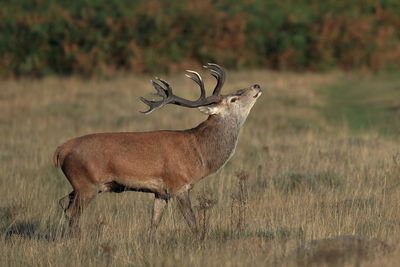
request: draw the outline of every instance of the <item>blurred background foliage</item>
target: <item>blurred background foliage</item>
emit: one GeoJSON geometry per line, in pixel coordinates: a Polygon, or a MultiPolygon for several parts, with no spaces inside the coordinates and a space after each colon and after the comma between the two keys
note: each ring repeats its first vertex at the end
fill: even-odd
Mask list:
{"type": "Polygon", "coordinates": [[[91,75],[107,75],[120,71],[140,73],[153,72],[171,72],[199,65],[205,62],[216,62],[229,68],[267,68],[281,70],[296,70],[326,71],[333,68],[350,69],[368,68],[374,70],[389,70],[398,69],[400,65],[400,1],[396,0],[338,0],[319,1],[315,0],[222,0],[218,1],[206,0],[183,1],[179,0],[79,0],[74,1],[30,0],[0,0],[0,76],[8,78],[23,76],[39,77],[49,74],[68,75],[72,74],[91,75]]]}

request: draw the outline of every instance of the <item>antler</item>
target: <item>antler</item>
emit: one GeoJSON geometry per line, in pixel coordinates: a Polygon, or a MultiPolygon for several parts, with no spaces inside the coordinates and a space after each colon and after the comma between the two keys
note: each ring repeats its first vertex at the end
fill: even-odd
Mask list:
{"type": "Polygon", "coordinates": [[[214,63],[209,63],[205,66],[202,66],[205,68],[210,70],[211,71],[211,75],[215,77],[217,81],[217,84],[214,90],[213,91],[213,95],[219,95],[223,85],[225,81],[225,72],[223,68],[218,65],[214,63]]]}
{"type": "Polygon", "coordinates": [[[194,101],[182,98],[173,94],[171,86],[165,81],[159,78],[155,78],[154,80],[151,80],[153,86],[156,90],[155,96],[163,98],[160,101],[150,100],[140,97],[140,100],[150,107],[148,110],[140,113],[148,114],[157,109],[167,104],[173,104],[191,108],[198,107],[211,104],[217,102],[220,98],[219,94],[221,89],[224,82],[225,76],[224,71],[221,67],[216,64],[208,63],[204,68],[210,69],[211,73],[217,80],[217,84],[214,90],[212,95],[206,98],[206,94],[204,84],[200,75],[196,71],[187,70],[188,74],[184,74],[191,79],[199,85],[200,89],[200,95],[198,99],[194,101]]]}

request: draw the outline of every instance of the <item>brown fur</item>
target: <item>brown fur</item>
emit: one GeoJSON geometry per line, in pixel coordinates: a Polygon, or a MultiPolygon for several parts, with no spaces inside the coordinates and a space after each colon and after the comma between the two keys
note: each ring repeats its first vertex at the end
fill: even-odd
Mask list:
{"type": "Polygon", "coordinates": [[[67,176],[73,178],[75,173],[88,173],[87,178],[90,182],[98,185],[113,182],[123,185],[128,188],[148,190],[154,193],[165,196],[170,194],[174,195],[186,184],[197,181],[213,172],[217,171],[226,161],[234,150],[239,132],[239,127],[230,127],[218,121],[217,117],[213,115],[194,129],[183,131],[164,131],[129,133],[105,133],[93,134],[76,138],[69,141],[57,148],[53,158],[56,167],[61,167],[67,176]],[[135,184],[142,181],[153,182],[159,186],[146,188],[146,185],[135,187],[135,184]],[[173,147],[178,148],[170,152],[173,147]],[[156,182],[161,179],[161,183],[156,182]]]}

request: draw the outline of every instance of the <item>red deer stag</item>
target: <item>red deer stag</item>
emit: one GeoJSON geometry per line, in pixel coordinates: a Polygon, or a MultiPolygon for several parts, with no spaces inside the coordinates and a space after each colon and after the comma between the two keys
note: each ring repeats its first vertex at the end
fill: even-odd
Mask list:
{"type": "Polygon", "coordinates": [[[154,193],[155,197],[151,223],[151,233],[155,231],[162,217],[163,212],[169,199],[174,196],[178,201],[179,208],[192,231],[196,232],[197,228],[195,216],[190,203],[189,192],[195,183],[220,169],[234,153],[238,138],[240,129],[257,99],[261,94],[260,86],[256,84],[248,88],[226,95],[219,95],[225,80],[224,70],[218,65],[209,63],[205,66],[217,80],[217,84],[211,96],[207,97],[201,76],[197,72],[189,71],[186,75],[200,86],[200,96],[195,102],[174,95],[170,86],[166,81],[157,78],[151,82],[157,92],[156,95],[162,99],[157,101],[140,98],[143,102],[149,106],[149,110],[142,113],[147,114],[167,104],[173,104],[191,108],[197,108],[209,117],[196,127],[188,130],[140,132],[102,133],[92,134],[72,139],[63,144],[56,149],[53,160],[56,167],[60,167],[73,188],[72,192],[60,200],[60,205],[64,211],[70,227],[77,226],[79,218],[83,210],[96,195],[101,192],[110,192],[137,191],[154,193]]]}

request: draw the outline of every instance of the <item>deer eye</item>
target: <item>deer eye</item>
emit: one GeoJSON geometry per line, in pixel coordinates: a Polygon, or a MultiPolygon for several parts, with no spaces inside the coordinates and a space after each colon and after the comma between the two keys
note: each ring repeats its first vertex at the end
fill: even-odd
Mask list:
{"type": "Polygon", "coordinates": [[[233,98],[229,101],[232,103],[237,102],[235,101],[239,98],[234,97],[236,98],[233,98]]]}

